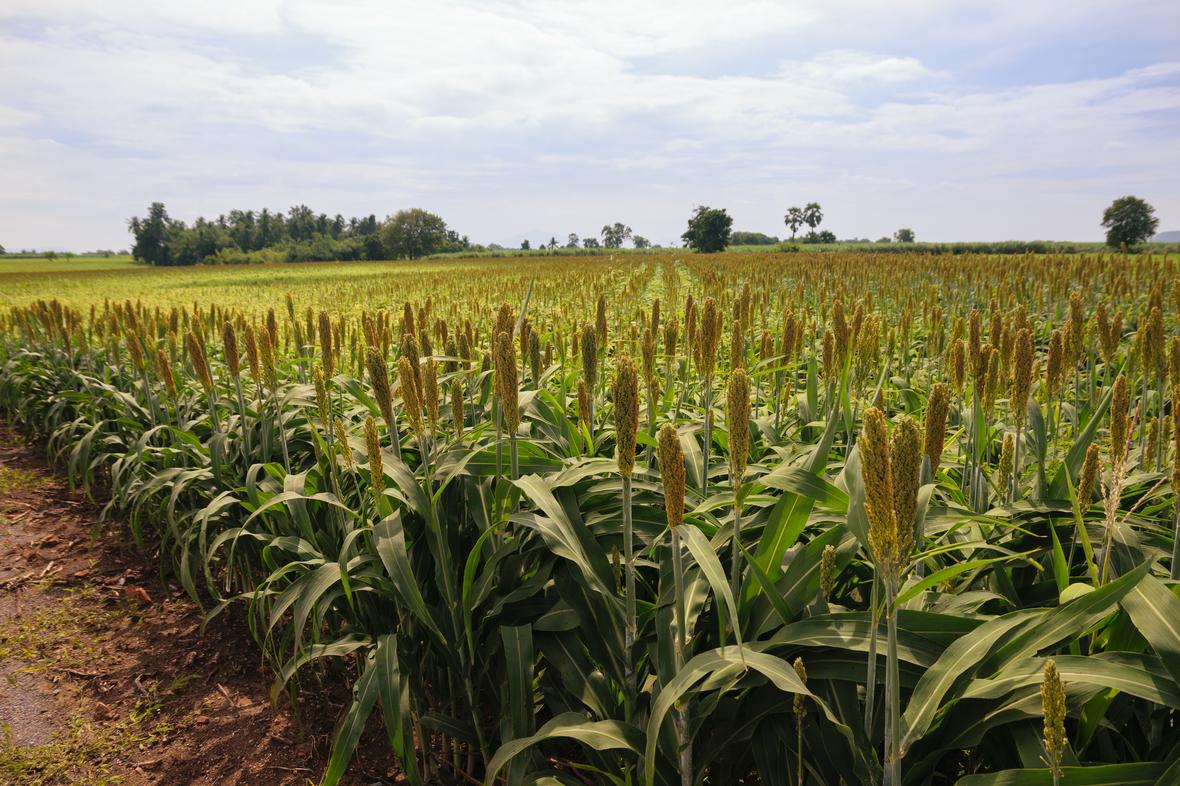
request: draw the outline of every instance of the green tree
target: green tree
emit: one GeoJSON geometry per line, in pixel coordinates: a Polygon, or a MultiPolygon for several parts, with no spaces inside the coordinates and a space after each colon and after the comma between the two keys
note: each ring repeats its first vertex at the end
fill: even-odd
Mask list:
{"type": "Polygon", "coordinates": [[[524,239],[521,243],[520,250],[531,250],[531,245],[529,239],[524,239]]]}
{"type": "Polygon", "coordinates": [[[1117,248],[1123,245],[1133,246],[1148,240],[1156,233],[1160,220],[1154,216],[1154,208],[1143,199],[1133,196],[1125,196],[1115,200],[1104,212],[1102,226],[1107,229],[1106,238],[1107,245],[1117,248]]]}
{"type": "Polygon", "coordinates": [[[587,237],[582,240],[583,248],[587,249],[594,248],[600,248],[601,245],[597,239],[592,237],[587,237]]]}
{"type": "Polygon", "coordinates": [[[169,231],[174,223],[167,213],[165,206],[162,202],[153,202],[149,207],[147,218],[132,217],[128,223],[135,241],[131,252],[134,258],[152,265],[167,265],[174,264],[168,247],[169,231]]]}
{"type": "Polygon", "coordinates": [[[635,234],[632,238],[633,245],[637,249],[645,249],[651,247],[651,242],[646,238],[635,234]]]}
{"type": "Polygon", "coordinates": [[[579,244],[579,239],[578,235],[574,233],[570,233],[568,236],[566,245],[565,247],[570,249],[577,248],[579,244]]]}
{"type": "Polygon", "coordinates": [[[385,221],[380,230],[380,236],[387,251],[392,258],[406,258],[415,259],[437,252],[447,240],[447,226],[441,217],[419,208],[412,208],[399,211],[385,221]]]}
{"type": "Polygon", "coordinates": [[[603,246],[607,248],[618,248],[622,247],[624,241],[632,237],[632,231],[630,227],[625,225],[620,222],[617,222],[612,225],[604,225],[600,233],[603,240],[603,246]]]}
{"type": "Polygon", "coordinates": [[[899,228],[894,234],[894,238],[897,242],[904,243],[911,243],[915,242],[915,234],[913,230],[909,228],[899,228]]]}
{"type": "Polygon", "coordinates": [[[763,233],[748,231],[733,231],[731,238],[731,245],[773,245],[780,242],[777,237],[767,235],[763,233]]]}
{"type": "Polygon", "coordinates": [[[689,221],[687,231],[681,235],[687,246],[701,253],[712,253],[724,250],[729,243],[733,220],[724,209],[715,209],[705,206],[698,206],[689,221]]]}
{"type": "Polygon", "coordinates": [[[795,239],[798,229],[805,223],[803,210],[797,207],[790,207],[784,217],[784,222],[791,232],[791,240],[795,239]]]}
{"type": "Polygon", "coordinates": [[[810,202],[802,209],[802,219],[810,228],[813,232],[823,220],[823,214],[821,206],[815,202],[810,202]]]}

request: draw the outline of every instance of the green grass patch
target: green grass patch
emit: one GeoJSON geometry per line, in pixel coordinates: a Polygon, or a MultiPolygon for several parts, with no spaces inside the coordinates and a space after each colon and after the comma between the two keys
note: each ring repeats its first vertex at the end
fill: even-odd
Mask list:
{"type": "Polygon", "coordinates": [[[93,658],[96,654],[93,632],[95,628],[108,624],[121,615],[119,611],[96,608],[94,603],[84,602],[94,596],[95,590],[88,588],[70,591],[60,599],[19,618],[0,623],[0,661],[13,661],[23,664],[16,670],[31,673],[40,673],[54,667],[69,669],[77,667],[93,658]]]}
{"type": "Polygon", "coordinates": [[[0,467],[0,495],[23,491],[33,491],[42,488],[46,483],[45,477],[40,473],[35,471],[6,467],[0,467]]]}
{"type": "Polygon", "coordinates": [[[90,786],[111,786],[125,782],[122,777],[111,772],[116,763],[127,758],[130,752],[148,747],[172,731],[172,725],[161,722],[151,723],[160,705],[151,694],[141,700],[127,717],[114,721],[94,721],[83,711],[75,712],[50,742],[36,746],[22,747],[15,745],[9,727],[0,728],[0,782],[33,786],[61,783],[90,786]]]}

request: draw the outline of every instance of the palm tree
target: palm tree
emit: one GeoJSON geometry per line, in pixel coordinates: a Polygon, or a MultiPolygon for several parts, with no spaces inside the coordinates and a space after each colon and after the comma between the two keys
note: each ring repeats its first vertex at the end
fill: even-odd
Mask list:
{"type": "Polygon", "coordinates": [[[823,215],[821,206],[815,202],[811,202],[804,207],[802,213],[802,220],[814,231],[823,220],[823,215]]]}
{"type": "Polygon", "coordinates": [[[784,222],[791,231],[792,240],[794,239],[799,228],[805,223],[804,211],[797,207],[790,207],[784,217],[784,222]]]}

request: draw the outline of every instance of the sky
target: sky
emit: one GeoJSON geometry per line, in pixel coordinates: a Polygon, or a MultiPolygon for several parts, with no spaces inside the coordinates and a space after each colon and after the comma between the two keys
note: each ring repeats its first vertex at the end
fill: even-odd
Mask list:
{"type": "Polygon", "coordinates": [[[398,0],[4,0],[0,5],[0,246],[77,251],[130,246],[126,220],[161,200],[175,219],[305,203],[318,212],[384,216],[406,207],[426,207],[476,242],[508,244],[596,234],[604,224],[622,221],[655,243],[675,243],[695,206],[725,207],[739,229],[783,235],[786,208],[817,200],[836,236],[877,238],[910,226],[921,240],[1102,239],[1101,212],[1114,198],[1133,193],[1154,204],[1163,230],[1180,229],[1180,6],[1173,0],[955,0],[714,1],[522,0],[402,2],[398,0]]]}

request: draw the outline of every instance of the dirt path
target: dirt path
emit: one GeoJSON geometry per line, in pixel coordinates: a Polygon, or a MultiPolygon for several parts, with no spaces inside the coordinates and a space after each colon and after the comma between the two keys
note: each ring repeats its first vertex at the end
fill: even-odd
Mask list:
{"type": "MultiPolygon", "coordinates": [[[[341,689],[305,690],[317,703],[300,707],[301,727],[287,700],[275,709],[267,698],[271,679],[240,619],[221,618],[201,637],[199,610],[174,586],[160,582],[157,556],[127,549],[117,524],[98,525],[97,509],[51,474],[38,449],[27,446],[0,421],[0,784],[218,784],[304,784],[316,782],[328,751],[332,724],[345,697],[341,689]]],[[[393,783],[388,763],[379,757],[355,762],[349,784],[393,783]]]]}

